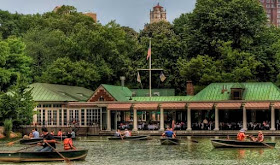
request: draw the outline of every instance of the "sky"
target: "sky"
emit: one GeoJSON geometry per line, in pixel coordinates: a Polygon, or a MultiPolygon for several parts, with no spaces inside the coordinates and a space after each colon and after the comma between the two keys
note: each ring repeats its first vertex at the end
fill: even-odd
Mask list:
{"type": "Polygon", "coordinates": [[[70,5],[76,7],[78,12],[93,12],[97,13],[97,17],[98,21],[104,25],[112,20],[114,20],[122,26],[128,26],[138,31],[144,28],[145,23],[149,23],[149,14],[152,7],[158,3],[166,9],[167,13],[167,20],[172,23],[174,19],[179,17],[183,13],[187,13],[192,12],[195,6],[196,0],[0,0],[0,10],[6,10],[12,13],[18,12],[24,14],[31,14],[48,12],[53,10],[55,6],[70,5]]]}

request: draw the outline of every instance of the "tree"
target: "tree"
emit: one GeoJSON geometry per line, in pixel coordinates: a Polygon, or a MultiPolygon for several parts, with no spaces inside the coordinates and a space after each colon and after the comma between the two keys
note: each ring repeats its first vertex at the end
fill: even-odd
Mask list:
{"type": "Polygon", "coordinates": [[[101,77],[99,72],[96,66],[88,62],[82,60],[77,62],[73,62],[68,58],[58,58],[53,64],[49,65],[49,66],[45,72],[43,72],[42,81],[45,82],[57,84],[61,84],[77,86],[82,86],[88,88],[94,89],[95,88],[100,84],[96,83],[99,82],[101,77]]]}
{"type": "Polygon", "coordinates": [[[7,91],[9,87],[16,84],[18,80],[19,76],[24,76],[29,82],[31,81],[30,74],[31,76],[30,67],[32,61],[29,57],[25,55],[24,51],[25,49],[25,44],[21,41],[14,37],[12,37],[5,40],[0,41],[0,90],[5,92],[6,91],[7,91]]]}
{"type": "Polygon", "coordinates": [[[22,78],[21,77],[18,81],[17,85],[16,85],[7,93],[1,94],[0,97],[0,123],[4,124],[3,123],[5,119],[10,119],[14,122],[13,123],[14,126],[18,126],[26,124],[31,124],[33,116],[33,110],[35,106],[35,102],[33,100],[31,93],[32,90],[27,88],[26,81],[22,78]]]}
{"type": "Polygon", "coordinates": [[[216,47],[215,43],[219,41],[227,42],[228,41],[232,41],[232,45],[233,49],[249,50],[252,46],[256,44],[255,40],[264,29],[266,25],[267,19],[264,11],[262,6],[259,1],[253,0],[198,0],[195,8],[193,12],[187,15],[181,15],[181,17],[175,20],[175,29],[182,29],[179,31],[183,31],[182,37],[186,44],[187,51],[188,57],[195,57],[198,55],[202,55],[206,54],[212,57],[219,58],[220,54],[216,51],[216,47]]]}

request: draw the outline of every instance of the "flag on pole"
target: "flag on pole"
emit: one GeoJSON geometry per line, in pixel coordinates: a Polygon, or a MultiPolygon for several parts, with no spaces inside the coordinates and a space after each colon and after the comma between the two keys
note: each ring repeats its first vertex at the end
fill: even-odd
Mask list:
{"type": "Polygon", "coordinates": [[[141,80],[139,72],[138,73],[137,78],[137,82],[141,83],[141,80]]]}
{"type": "Polygon", "coordinates": [[[162,71],[160,74],[160,78],[161,82],[165,81],[166,77],[163,73],[162,71]]]}
{"type": "Polygon", "coordinates": [[[151,41],[150,39],[149,46],[147,56],[147,61],[151,56],[151,41]]]}

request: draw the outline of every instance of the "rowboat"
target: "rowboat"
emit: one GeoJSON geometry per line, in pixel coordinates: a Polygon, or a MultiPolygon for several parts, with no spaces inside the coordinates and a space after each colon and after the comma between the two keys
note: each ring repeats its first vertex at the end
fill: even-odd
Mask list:
{"type": "Polygon", "coordinates": [[[175,138],[162,138],[160,139],[161,145],[179,145],[180,144],[180,140],[175,138]]]}
{"type": "Polygon", "coordinates": [[[107,139],[110,140],[148,140],[148,136],[143,135],[141,136],[137,136],[123,137],[123,139],[120,137],[111,137],[107,139]]]}
{"type": "Polygon", "coordinates": [[[19,141],[21,145],[22,144],[27,144],[25,145],[35,144],[43,140],[43,138],[39,137],[41,138],[27,139],[22,139],[19,141]]]}
{"type": "Polygon", "coordinates": [[[276,143],[270,142],[261,142],[245,141],[230,140],[222,139],[211,139],[212,145],[216,148],[260,148],[275,147],[276,143]]]}
{"type": "MultiPolygon", "coordinates": [[[[58,161],[63,161],[64,159],[56,152],[33,152],[21,151],[17,152],[7,151],[1,151],[0,154],[0,161],[3,162],[39,162],[58,161]]],[[[64,157],[69,159],[70,160],[83,160],[86,158],[88,150],[70,150],[66,151],[60,151],[58,152],[64,156],[64,157]]]]}

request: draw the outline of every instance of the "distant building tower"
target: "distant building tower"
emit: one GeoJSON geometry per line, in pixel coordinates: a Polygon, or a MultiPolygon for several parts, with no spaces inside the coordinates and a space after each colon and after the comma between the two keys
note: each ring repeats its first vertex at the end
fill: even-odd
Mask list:
{"type": "Polygon", "coordinates": [[[260,0],[260,1],[263,6],[266,13],[268,19],[270,23],[278,27],[280,26],[280,1],[278,0],[260,0]]]}
{"type": "Polygon", "coordinates": [[[97,14],[92,12],[86,12],[88,13],[83,13],[86,15],[90,17],[96,22],[97,22],[97,14]]]}
{"type": "Polygon", "coordinates": [[[166,9],[165,11],[163,7],[159,5],[159,2],[157,5],[153,7],[153,11],[150,11],[150,23],[153,23],[163,21],[167,21],[166,16],[166,9]]]}

